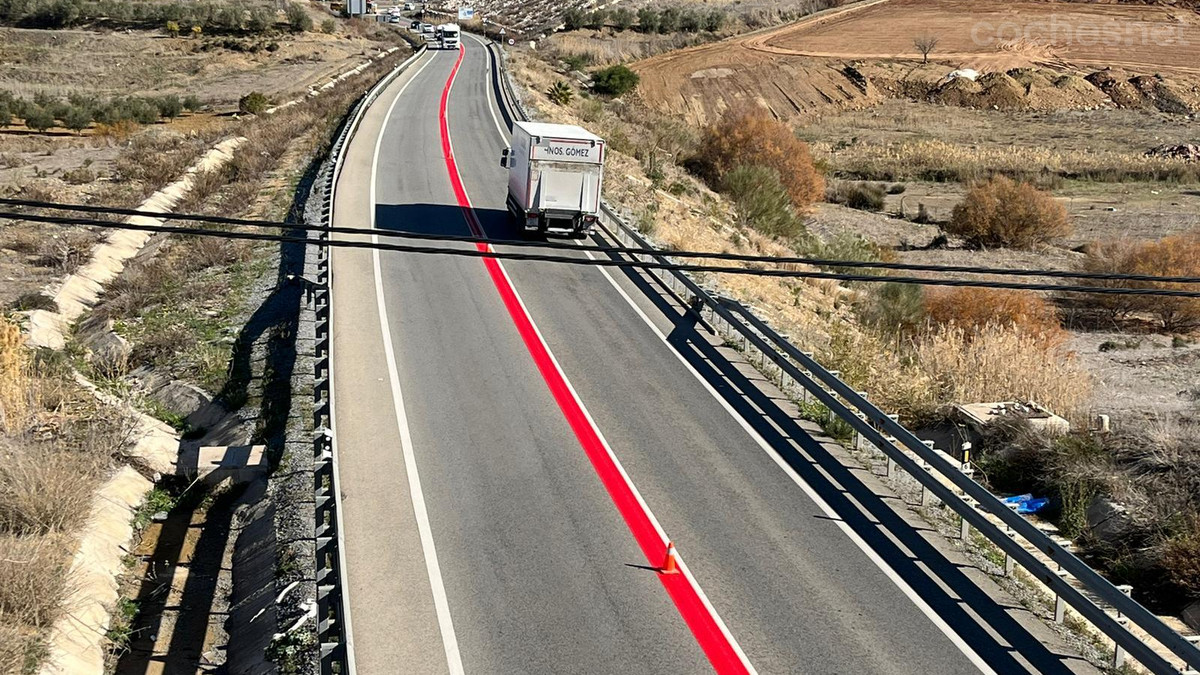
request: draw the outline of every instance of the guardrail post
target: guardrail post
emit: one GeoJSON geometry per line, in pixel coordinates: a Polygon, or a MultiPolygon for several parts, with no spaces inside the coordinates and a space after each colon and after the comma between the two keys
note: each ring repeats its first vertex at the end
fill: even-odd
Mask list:
{"type": "MultiPolygon", "coordinates": [[[[932,494],[922,481],[922,489],[920,505],[928,507],[932,494]]],[[[924,445],[933,451],[935,448],[935,443],[931,440],[923,440],[924,445]]],[[[921,460],[920,464],[923,469],[928,472],[931,471],[931,466],[923,460],[921,460]]]]}
{"type": "MultiPolygon", "coordinates": [[[[895,459],[893,458],[891,454],[887,454],[887,460],[886,464],[885,477],[891,478],[898,466],[895,459]]],[[[894,446],[898,440],[893,435],[888,435],[884,438],[889,444],[894,446]]]]}
{"type": "MultiPolygon", "coordinates": [[[[1195,636],[1185,636],[1185,640],[1192,645],[1200,647],[1200,634],[1195,636]]],[[[1181,671],[1181,675],[1200,675],[1200,671],[1190,667],[1186,667],[1181,671]]]]}
{"type": "MultiPolygon", "coordinates": [[[[1112,667],[1115,669],[1121,668],[1125,663],[1126,659],[1126,650],[1118,643],[1114,642],[1114,649],[1112,661],[1112,667]]],[[[1127,596],[1130,596],[1132,591],[1132,585],[1116,585],[1117,589],[1127,596]]],[[[1118,609],[1116,616],[1117,620],[1124,626],[1128,621],[1118,609]]]]}
{"type": "MultiPolygon", "coordinates": [[[[853,447],[855,451],[863,451],[864,437],[856,428],[853,437],[853,447]]],[[[856,410],[856,415],[859,419],[867,420],[866,414],[856,410]]],[[[857,393],[865,399],[869,398],[867,392],[863,391],[860,391],[855,393],[857,393]]]]}
{"type": "MultiPolygon", "coordinates": [[[[1060,594],[1056,593],[1055,600],[1054,621],[1057,623],[1063,623],[1065,619],[1066,607],[1066,602],[1060,594]]],[[[1065,579],[1068,575],[1066,571],[1060,568],[1057,572],[1057,575],[1061,578],[1065,579]]]]}
{"type": "MultiPolygon", "coordinates": [[[[965,543],[969,541],[971,526],[968,520],[960,514],[960,539],[965,543]]],[[[963,501],[969,508],[974,509],[977,503],[972,497],[964,496],[963,501]]]]}
{"type": "MultiPolygon", "coordinates": [[[[1012,577],[1015,567],[1015,561],[1009,553],[1005,550],[1004,571],[1005,576],[1012,577]]],[[[1005,534],[1011,538],[1015,538],[1015,533],[1011,527],[1012,526],[1005,525],[1005,534]]],[[[1015,504],[1007,504],[1008,507],[1015,512],[1017,507],[1015,504]]]]}

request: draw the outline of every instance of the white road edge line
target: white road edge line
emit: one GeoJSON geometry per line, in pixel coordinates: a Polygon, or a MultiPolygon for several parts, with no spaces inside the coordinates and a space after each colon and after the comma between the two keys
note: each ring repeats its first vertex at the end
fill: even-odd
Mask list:
{"type": "MultiPolygon", "coordinates": [[[[677,359],[707,391],[774,461],[843,532],[909,599],[983,674],[996,675],[995,671],[917,594],[915,590],[854,531],[842,518],[733,407],[716,390],[670,343],[662,332],[617,282],[605,267],[597,267],[618,293],[677,359]]],[[[591,252],[585,252],[588,258],[595,259],[591,252]]]]}
{"type": "MultiPolygon", "coordinates": [[[[669,542],[667,534],[633,482],[579,395],[543,336],[501,260],[497,260],[497,265],[542,346],[568,390],[597,436],[614,465],[659,535],[665,550],[669,542]]],[[[749,674],[757,675],[757,671],[687,566],[676,546],[676,558],[679,568],[686,577],[705,607],[749,674]]],[[[464,184],[463,191],[470,209],[475,210],[464,184]]],[[[497,121],[497,129],[501,131],[502,139],[507,136],[497,121]]],[[[449,141],[453,155],[453,137],[449,141]]],[[[494,250],[489,243],[486,248],[494,250]]],[[[486,47],[480,42],[486,52],[486,47]]]]}
{"type": "MultiPolygon", "coordinates": [[[[462,675],[464,671],[459,648],[450,613],[448,600],[438,562],[429,518],[418,473],[410,430],[405,410],[384,296],[379,249],[373,247],[373,270],[378,312],[396,419],[415,518],[417,524],[448,668],[451,675],[462,675]]],[[[376,218],[376,183],[378,159],[383,138],[395,107],[411,83],[434,61],[435,57],[426,61],[401,88],[387,109],[375,146],[370,179],[370,230],[375,230],[376,218]]],[[[371,234],[372,243],[379,244],[378,234],[371,234]]]]}

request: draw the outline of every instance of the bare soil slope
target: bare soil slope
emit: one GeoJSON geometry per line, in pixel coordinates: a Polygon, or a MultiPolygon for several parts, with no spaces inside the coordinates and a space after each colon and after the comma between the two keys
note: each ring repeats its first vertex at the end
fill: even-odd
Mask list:
{"type": "Polygon", "coordinates": [[[352,32],[349,26],[339,36],[313,32],[230,39],[225,37],[173,38],[157,32],[131,31],[126,32],[0,28],[0,89],[28,98],[39,92],[57,96],[84,93],[100,96],[195,94],[207,103],[222,105],[233,103],[250,91],[257,90],[282,101],[354,66],[387,44],[352,32]]]}
{"type": "Polygon", "coordinates": [[[1001,5],[953,0],[872,0],[820,13],[790,25],[642,60],[634,66],[643,78],[640,95],[652,106],[702,124],[742,101],[758,101],[781,117],[803,119],[836,108],[862,107],[886,96],[911,97],[952,105],[1020,110],[1087,109],[1097,107],[1141,107],[1186,114],[1200,109],[1200,13],[1174,7],[1048,2],[1029,2],[1001,5]],[[926,66],[912,44],[918,35],[933,35],[941,40],[926,66]],[[943,80],[950,70],[967,67],[986,73],[981,81],[943,80]]]}
{"type": "Polygon", "coordinates": [[[984,3],[965,0],[890,0],[854,11],[841,12],[824,19],[797,24],[747,39],[746,47],[775,54],[818,56],[853,59],[921,58],[912,41],[921,34],[940,38],[932,57],[954,65],[992,71],[1037,65],[1052,65],[1078,68],[1120,66],[1133,69],[1169,70],[1200,74],[1200,16],[1195,11],[1162,6],[1041,2],[984,3]]]}

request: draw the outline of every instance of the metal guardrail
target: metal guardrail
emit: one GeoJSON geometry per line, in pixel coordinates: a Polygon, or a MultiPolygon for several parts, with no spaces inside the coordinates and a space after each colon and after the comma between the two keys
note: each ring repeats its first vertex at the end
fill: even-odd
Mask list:
{"type": "MultiPolygon", "coordinates": [[[[1156,675],[1175,675],[1180,671],[1126,627],[1130,621],[1193,669],[1200,670],[1200,649],[1128,595],[1128,587],[1117,587],[1008,506],[952,462],[858,392],[789,341],[739,303],[706,290],[683,271],[657,270],[651,271],[720,336],[738,338],[779,368],[781,381],[785,377],[848,424],[865,440],[960,516],[965,539],[969,525],[1057,595],[1055,618],[1061,621],[1064,602],[1115,642],[1113,666],[1121,666],[1127,653],[1156,675]],[[1068,581],[1068,574],[1117,613],[1111,615],[1068,581]],[[1056,564],[1053,570],[1016,540],[1018,535],[1056,564]],[[987,518],[987,512],[1004,523],[1004,530],[987,518]],[[935,471],[950,483],[949,487],[934,475],[935,471]]],[[[647,257],[659,263],[670,261],[606,203],[602,205],[602,226],[610,238],[627,246],[645,248],[647,257]]],[[[528,121],[529,117],[507,70],[505,52],[492,43],[497,78],[514,118],[528,121]]]]}
{"type": "MultiPolygon", "coordinates": [[[[1194,669],[1200,669],[1200,650],[1159,618],[1008,506],[946,458],[838,377],[795,346],[741,304],[709,292],[681,271],[655,270],[660,279],[671,278],[672,291],[687,295],[682,299],[701,315],[708,309],[708,324],[722,337],[737,337],[780,369],[781,380],[785,376],[851,426],[865,440],[917,480],[926,489],[954,511],[971,526],[1115,642],[1114,665],[1120,666],[1125,651],[1153,673],[1174,674],[1180,671],[1126,627],[1130,621],[1194,669]],[[1118,612],[1115,616],[1098,606],[1064,577],[1073,576],[1084,588],[1118,612]],[[1058,570],[1047,566],[1013,537],[1018,535],[1056,563],[1058,570]],[[1003,529],[988,519],[984,512],[992,514],[1005,525],[1003,529]],[[953,488],[936,478],[934,471],[946,478],[953,488]]],[[[646,257],[662,263],[669,260],[605,204],[605,232],[621,244],[648,249],[646,257]]]]}
{"type": "MultiPolygon", "coordinates": [[[[313,299],[316,320],[314,350],[314,453],[313,474],[315,498],[315,540],[317,599],[317,635],[320,647],[320,672],[324,675],[346,675],[355,673],[349,612],[342,575],[346,565],[339,508],[337,459],[333,449],[330,323],[331,319],[329,249],[329,231],[324,229],[316,232],[317,271],[313,299]]],[[[325,229],[332,226],[337,180],[341,173],[346,146],[358,128],[366,111],[386,87],[426,52],[423,45],[408,59],[399,65],[373,86],[357,103],[330,150],[333,162],[328,164],[319,180],[325,186],[320,218],[325,229]]]]}

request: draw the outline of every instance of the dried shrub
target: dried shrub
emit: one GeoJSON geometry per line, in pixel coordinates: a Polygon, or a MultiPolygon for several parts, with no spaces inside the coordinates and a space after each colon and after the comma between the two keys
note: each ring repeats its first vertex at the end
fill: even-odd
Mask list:
{"type": "MultiPolygon", "coordinates": [[[[19,624],[32,627],[47,627],[58,617],[64,597],[64,580],[67,564],[65,552],[52,537],[31,537],[0,534],[0,592],[0,616],[19,624]]],[[[25,672],[22,670],[6,671],[2,672],[25,672]]]]}
{"type": "Polygon", "coordinates": [[[972,187],[961,203],[954,207],[950,222],[945,226],[948,233],[963,237],[972,246],[989,246],[1026,248],[1071,234],[1073,230],[1064,206],[1026,182],[1018,183],[1004,176],[996,176],[972,187]]]}
{"type": "Polygon", "coordinates": [[[890,282],[879,284],[872,284],[854,306],[859,320],[868,326],[886,333],[910,334],[926,321],[925,300],[921,286],[890,282]]]}
{"type": "Polygon", "coordinates": [[[929,319],[936,324],[954,324],[974,332],[979,331],[989,324],[1011,325],[1030,336],[1042,336],[1044,345],[1051,346],[1063,343],[1069,335],[1061,326],[1056,308],[1041,296],[1031,291],[962,287],[958,288],[930,288],[925,291],[925,308],[929,319]]]}
{"type": "MultiPolygon", "coordinates": [[[[1134,250],[1128,260],[1130,271],[1136,274],[1200,277],[1200,232],[1191,234],[1167,237],[1157,241],[1145,242],[1134,250]]],[[[1157,296],[1138,296],[1137,302],[1140,309],[1155,314],[1166,330],[1186,330],[1200,325],[1200,299],[1157,296]]],[[[1195,290],[1187,285],[1162,282],[1138,282],[1137,286],[1165,290],[1195,290]]]]}
{"type": "Polygon", "coordinates": [[[771,117],[767,111],[757,107],[728,112],[718,123],[704,130],[699,151],[693,163],[696,169],[711,186],[718,187],[726,174],[739,166],[764,166],[776,170],[796,209],[806,209],[824,196],[824,179],[813,163],[808,145],[797,137],[786,124],[771,117]]]}
{"type": "Polygon", "coordinates": [[[83,522],[90,506],[93,480],[99,459],[80,453],[30,447],[20,452],[11,453],[0,464],[0,531],[21,535],[42,534],[64,531],[83,522]]]}
{"type": "Polygon", "coordinates": [[[860,390],[868,391],[873,402],[885,410],[898,413],[909,420],[919,417],[936,408],[940,402],[934,398],[935,388],[928,375],[911,367],[911,344],[905,340],[889,337],[884,332],[869,330],[854,330],[847,327],[835,327],[831,332],[829,343],[817,353],[818,361],[828,368],[842,372],[842,378],[860,390]]]}
{"type": "Polygon", "coordinates": [[[195,272],[214,267],[224,267],[249,260],[252,249],[247,241],[221,239],[214,237],[195,237],[187,240],[188,255],[182,261],[188,272],[195,272]]]}
{"type": "MultiPolygon", "coordinates": [[[[1100,242],[1090,245],[1082,266],[1085,271],[1093,272],[1171,276],[1200,277],[1200,233],[1192,233],[1167,237],[1156,241],[1138,242],[1122,239],[1100,242]]],[[[1200,299],[1162,296],[1142,296],[1100,295],[1095,297],[1096,304],[1117,317],[1124,317],[1136,312],[1143,312],[1155,316],[1167,331],[1187,330],[1200,326],[1200,299]]],[[[1112,281],[1098,280],[1093,285],[1104,287],[1126,286],[1167,290],[1192,290],[1188,285],[1168,282],[1112,281]]]]}
{"type": "Polygon", "coordinates": [[[765,166],[739,166],[726,174],[722,181],[722,188],[736,204],[739,221],[745,226],[755,229],[767,235],[790,239],[804,236],[806,232],[804,225],[794,211],[790,198],[776,170],[765,166]]]}
{"type": "MultiPolygon", "coordinates": [[[[1131,239],[1122,238],[1090,243],[1087,247],[1086,256],[1080,266],[1083,272],[1107,274],[1128,273],[1132,255],[1138,244],[1131,239]]],[[[1108,313],[1112,319],[1124,319],[1138,308],[1138,296],[1110,294],[1089,296],[1094,305],[1108,313]]],[[[1106,287],[1124,286],[1127,282],[1097,280],[1089,282],[1093,286],[1106,287]]]]}
{"type": "Polygon", "coordinates": [[[61,234],[50,236],[43,240],[38,263],[43,266],[53,268],[63,274],[72,274],[89,259],[91,250],[95,242],[95,235],[85,230],[71,230],[61,234]]]}
{"type": "Polygon", "coordinates": [[[842,204],[854,209],[879,212],[883,210],[885,203],[885,187],[881,185],[863,182],[839,182],[827,189],[826,194],[826,201],[837,204],[842,204]]]}
{"type": "Polygon", "coordinates": [[[25,348],[19,325],[7,319],[0,318],[0,431],[12,432],[24,424],[29,407],[30,371],[29,355],[25,348]]]}
{"type": "Polygon", "coordinates": [[[1189,598],[1200,599],[1200,516],[1193,514],[1187,521],[1182,533],[1168,540],[1163,547],[1162,564],[1169,574],[1171,581],[1185,592],[1189,598]]]}

